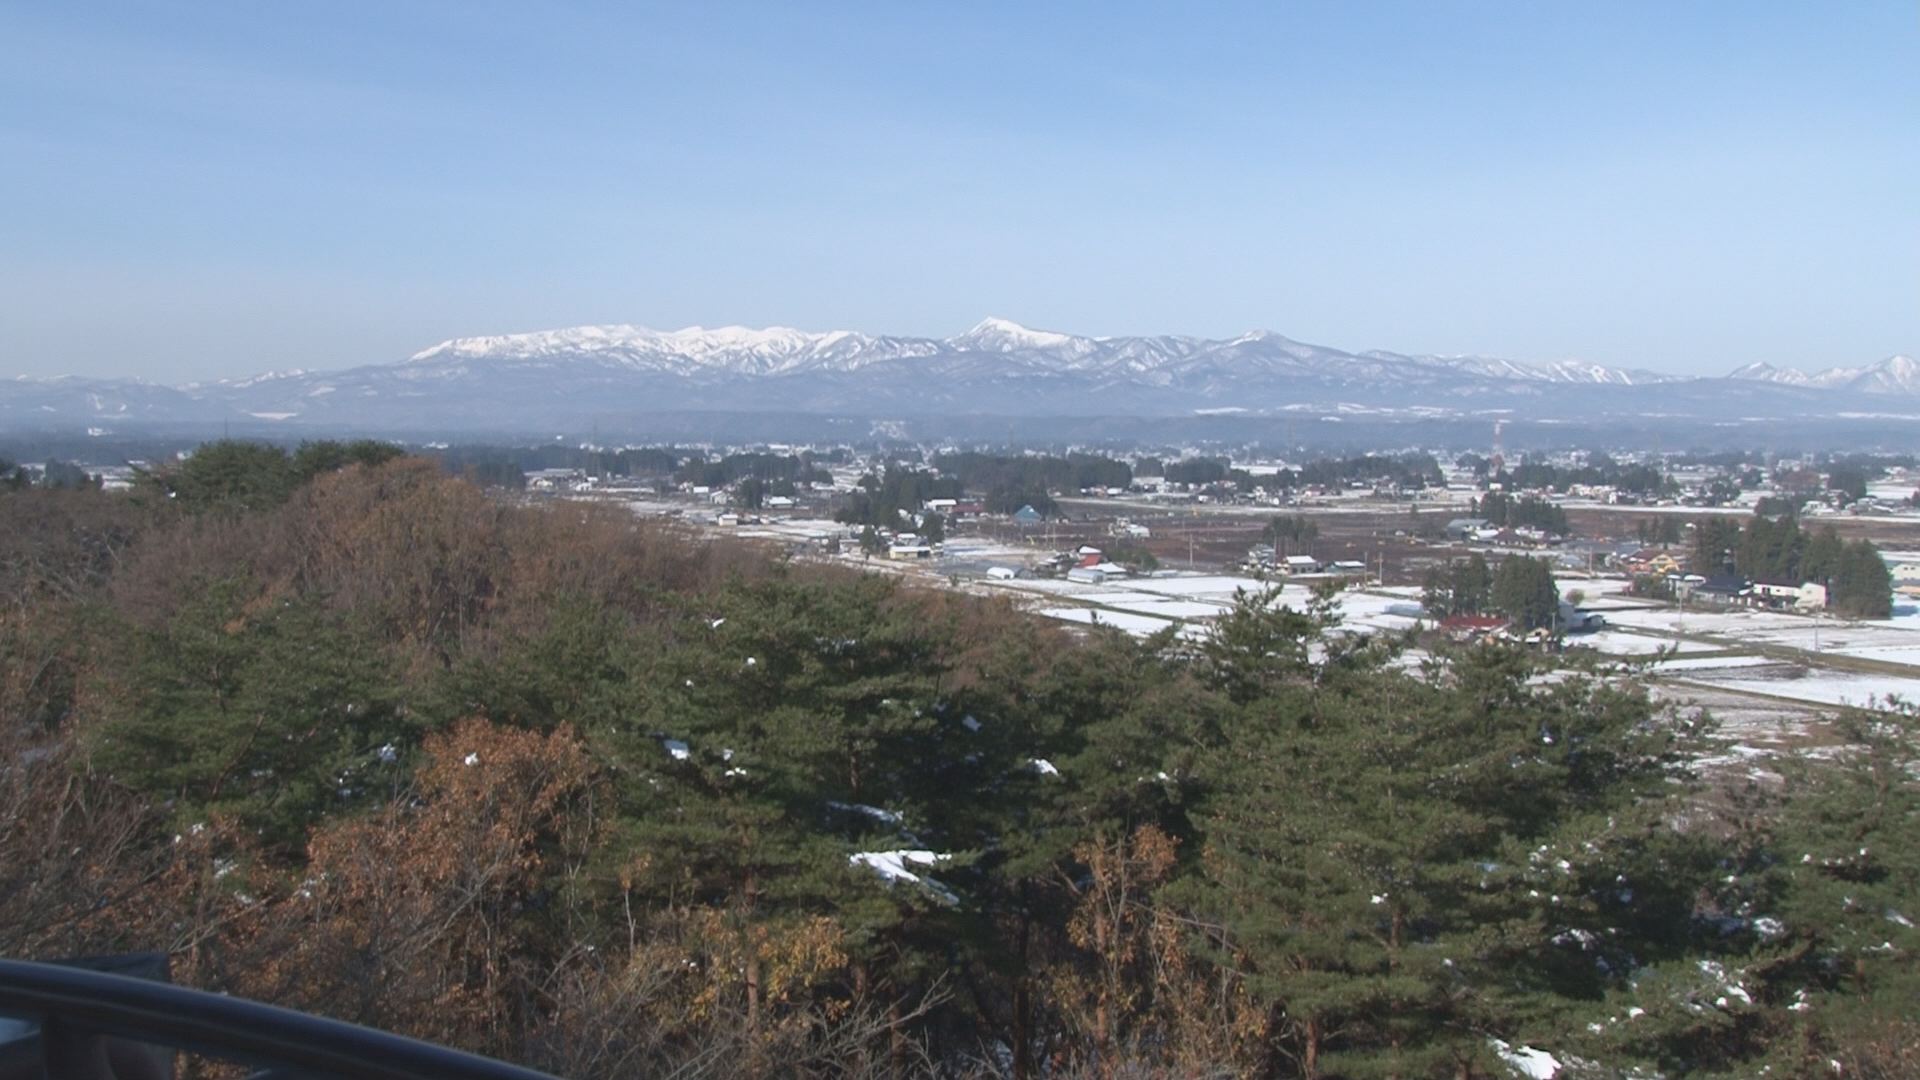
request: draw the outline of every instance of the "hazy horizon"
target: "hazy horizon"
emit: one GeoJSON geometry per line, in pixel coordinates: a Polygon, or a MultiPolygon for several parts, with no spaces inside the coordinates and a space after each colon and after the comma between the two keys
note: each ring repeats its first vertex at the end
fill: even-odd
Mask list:
{"type": "Polygon", "coordinates": [[[1084,6],[806,11],[757,4],[646,11],[349,6],[310,11],[230,5],[0,10],[15,61],[1,72],[0,375],[136,376],[163,383],[395,362],[445,339],[599,324],[792,326],[948,338],[988,315],[1084,336],[1176,334],[1225,339],[1256,328],[1339,349],[1582,362],[1714,376],[1751,362],[1816,370],[1920,353],[1915,49],[1920,21],[1906,3],[1813,7],[1611,5],[1597,10],[1446,4],[1229,6],[1196,13],[1084,6]]]}

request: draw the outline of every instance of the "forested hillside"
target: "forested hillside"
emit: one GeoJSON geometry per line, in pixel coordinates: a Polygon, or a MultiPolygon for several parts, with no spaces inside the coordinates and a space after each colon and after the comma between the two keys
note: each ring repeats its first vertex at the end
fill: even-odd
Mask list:
{"type": "Polygon", "coordinates": [[[1505,1077],[1522,1046],[1552,1053],[1566,1075],[1897,1076],[1920,1071],[1920,807],[1909,718],[1854,721],[1854,750],[1745,786],[1710,785],[1685,767],[1710,721],[1662,714],[1630,683],[1538,678],[1526,654],[1476,647],[1418,667],[1395,662],[1402,643],[1332,634],[1328,609],[1292,611],[1251,596],[1203,642],[1072,634],[997,603],[782,558],[591,505],[504,502],[428,463],[349,446],[285,454],[211,446],[131,492],[0,490],[0,955],[44,958],[153,948],[172,955],[178,980],[380,1026],[577,1076],[1068,1076],[1505,1077]]]}

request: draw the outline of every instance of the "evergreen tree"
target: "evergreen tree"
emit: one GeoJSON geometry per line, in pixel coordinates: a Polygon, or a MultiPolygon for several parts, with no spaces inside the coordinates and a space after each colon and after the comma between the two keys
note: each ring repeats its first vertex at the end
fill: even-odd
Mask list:
{"type": "Polygon", "coordinates": [[[1490,609],[1493,575],[1484,556],[1475,551],[1467,559],[1456,561],[1450,565],[1451,587],[1455,614],[1477,614],[1490,609]]]}
{"type": "Polygon", "coordinates": [[[1840,556],[1837,569],[1830,579],[1829,605],[1840,614],[1855,618],[1885,619],[1891,616],[1892,577],[1878,551],[1870,541],[1863,539],[1845,546],[1840,556]]]}
{"type": "Polygon", "coordinates": [[[1838,493],[1846,502],[1854,502],[1865,498],[1868,490],[1868,480],[1865,470],[1859,466],[1847,465],[1836,465],[1830,469],[1826,484],[1827,490],[1838,493]]]}
{"type": "Polygon", "coordinates": [[[764,504],[767,491],[767,482],[757,476],[749,476],[739,480],[734,489],[734,499],[742,506],[749,509],[760,509],[764,504]]]}
{"type": "MultiPolygon", "coordinates": [[[[938,879],[965,864],[967,851],[947,848],[935,863],[906,865],[900,853],[945,838],[918,834],[931,801],[950,794],[928,780],[944,757],[935,705],[943,672],[926,625],[882,578],[813,582],[777,578],[725,588],[709,611],[689,620],[644,705],[645,724],[606,737],[624,776],[625,832],[615,851],[644,863],[648,872],[630,877],[652,906],[695,902],[724,917],[727,934],[788,925],[838,910],[872,989],[884,978],[895,991],[930,978],[954,897],[938,879]]],[[[744,958],[747,1001],[764,1003],[767,962],[744,958]]]]}
{"type": "Polygon", "coordinates": [[[1558,613],[1559,598],[1549,562],[1528,556],[1510,556],[1502,561],[1492,583],[1491,596],[1492,607],[1524,629],[1553,627],[1558,613]]]}
{"type": "Polygon", "coordinates": [[[1802,566],[1805,538],[1794,519],[1774,520],[1757,514],[1748,521],[1736,551],[1736,565],[1742,575],[1758,580],[1780,584],[1796,584],[1802,580],[1802,566]]]}
{"type": "Polygon", "coordinates": [[[1826,525],[1809,536],[1801,562],[1801,575],[1805,581],[1831,585],[1833,577],[1840,572],[1845,553],[1845,546],[1832,525],[1826,525]]]}
{"type": "Polygon", "coordinates": [[[1429,570],[1423,581],[1422,604],[1429,613],[1440,618],[1456,615],[1477,614],[1490,609],[1493,575],[1483,555],[1476,552],[1465,559],[1452,561],[1443,569],[1437,567],[1429,570]]]}
{"type": "Polygon", "coordinates": [[[41,486],[52,489],[63,490],[98,489],[99,480],[85,472],[82,468],[71,463],[50,459],[43,468],[41,486]]]}
{"type": "Polygon", "coordinates": [[[177,800],[177,817],[202,822],[209,813],[230,814],[284,852],[297,850],[308,827],[330,810],[390,794],[399,776],[398,749],[409,742],[383,654],[342,620],[309,602],[285,601],[263,605],[240,580],[211,581],[161,629],[138,635],[128,710],[103,726],[96,743],[97,760],[125,784],[156,797],[177,800]]]}
{"type": "Polygon", "coordinates": [[[1708,577],[1733,570],[1736,554],[1741,544],[1741,530],[1738,521],[1725,516],[1717,515],[1695,521],[1692,561],[1693,571],[1708,577]]]}
{"type": "Polygon", "coordinates": [[[403,456],[404,450],[395,444],[369,439],[344,442],[329,440],[302,443],[293,454],[289,466],[295,483],[304,483],[320,475],[353,465],[376,467],[403,456]]]}
{"type": "Polygon", "coordinates": [[[1310,553],[1313,544],[1320,534],[1317,524],[1303,515],[1294,515],[1290,517],[1276,517],[1270,520],[1263,531],[1263,540],[1277,548],[1282,556],[1292,553],[1296,544],[1299,551],[1310,553]]]}
{"type": "MultiPolygon", "coordinates": [[[[1532,693],[1524,681],[1531,668],[1522,653],[1476,648],[1456,657],[1457,684],[1447,689],[1375,669],[1271,688],[1230,725],[1220,751],[1205,758],[1200,876],[1177,890],[1214,946],[1216,961],[1237,971],[1265,1015],[1269,1074],[1366,1076],[1465,1075],[1498,1068],[1485,1033],[1557,1032],[1606,986],[1606,976],[1581,947],[1556,947],[1556,941],[1599,941],[1606,908],[1638,839],[1636,802],[1662,785],[1670,743],[1649,730],[1645,698],[1588,685],[1532,693]]],[[[1627,957],[1606,943],[1616,964],[1627,957]]]]}
{"type": "Polygon", "coordinates": [[[299,482],[286,453],[275,445],[237,440],[223,440],[199,446],[189,457],[154,474],[165,491],[184,508],[196,512],[214,510],[235,511],[258,510],[281,504],[299,482]]]}

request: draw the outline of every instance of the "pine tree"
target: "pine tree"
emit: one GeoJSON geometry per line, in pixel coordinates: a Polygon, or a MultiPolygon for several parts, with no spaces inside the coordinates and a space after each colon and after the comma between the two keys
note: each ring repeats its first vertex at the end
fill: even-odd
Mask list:
{"type": "Polygon", "coordinates": [[[1734,570],[1733,561],[1741,543],[1741,530],[1738,522],[1728,517],[1716,515],[1695,521],[1692,560],[1693,570],[1707,577],[1734,570]]]}
{"type": "Polygon", "coordinates": [[[96,741],[97,760],[123,782],[156,797],[177,800],[177,815],[198,822],[210,813],[227,813],[283,852],[298,850],[307,829],[325,814],[389,794],[400,778],[399,751],[409,740],[384,656],[346,623],[309,602],[285,601],[263,607],[243,580],[210,582],[162,628],[138,636],[127,711],[104,725],[96,741]]]}
{"type": "Polygon", "coordinates": [[[1557,616],[1559,599],[1550,566],[1545,560],[1524,556],[1508,556],[1500,565],[1492,585],[1492,606],[1522,628],[1531,629],[1553,626],[1557,616]]]}
{"type": "MultiPolygon", "coordinates": [[[[905,864],[897,853],[951,838],[918,834],[930,804],[950,794],[928,780],[942,756],[936,703],[943,670],[927,626],[884,578],[808,581],[777,577],[731,585],[681,629],[681,643],[664,661],[642,725],[610,736],[608,746],[625,773],[626,833],[614,849],[644,872],[627,876],[656,911],[691,902],[719,915],[728,939],[801,926],[809,918],[837,912],[865,990],[878,991],[884,978],[894,995],[931,979],[955,895],[939,878],[966,865],[968,851],[948,848],[934,865],[905,864]],[[888,866],[914,873],[923,883],[892,879],[888,866]],[[854,858],[879,852],[879,864],[854,858]]],[[[756,1016],[766,1005],[770,961],[738,943],[745,1007],[756,1016]]]]}
{"type": "Polygon", "coordinates": [[[1249,995],[1264,1006],[1272,1056],[1263,1071],[1315,1076],[1465,1075],[1498,1068],[1484,1033],[1553,1033],[1606,985],[1605,973],[1576,942],[1597,941],[1624,970],[1628,945],[1599,936],[1623,869],[1637,843],[1637,800],[1660,789],[1670,744],[1649,728],[1646,698],[1591,684],[1534,692],[1524,682],[1532,667],[1522,653],[1476,648],[1456,657],[1455,684],[1441,687],[1377,670],[1279,689],[1250,704],[1203,763],[1200,877],[1175,889],[1213,944],[1215,960],[1239,972],[1249,995]]]}
{"type": "Polygon", "coordinates": [[[1863,539],[1845,546],[1832,579],[1829,597],[1829,605],[1839,613],[1854,618],[1884,619],[1891,616],[1891,575],[1878,551],[1871,542],[1863,539]]]}
{"type": "Polygon", "coordinates": [[[1845,546],[1832,525],[1827,525],[1812,534],[1808,539],[1801,563],[1801,574],[1805,581],[1831,586],[1833,577],[1839,572],[1845,553],[1845,546]]]}

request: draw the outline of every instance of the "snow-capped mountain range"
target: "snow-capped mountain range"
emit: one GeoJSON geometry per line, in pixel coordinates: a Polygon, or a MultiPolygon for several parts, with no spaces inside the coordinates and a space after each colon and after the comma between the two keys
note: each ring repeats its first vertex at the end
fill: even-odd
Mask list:
{"type": "Polygon", "coordinates": [[[1895,355],[1869,367],[1834,367],[1811,373],[1761,363],[1749,364],[1730,373],[1731,378],[1755,380],[1793,386],[1846,389],[1873,394],[1920,394],[1920,362],[1906,355],[1895,355]]]}
{"type": "Polygon", "coordinates": [[[409,364],[442,365],[455,362],[509,364],[568,362],[584,359],[643,372],[688,376],[715,375],[789,376],[809,372],[856,372],[891,364],[945,371],[956,363],[969,367],[1142,378],[1165,384],[1197,371],[1246,374],[1283,372],[1312,378],[1351,382],[1383,376],[1468,377],[1571,384],[1635,385],[1669,380],[1658,373],[1571,362],[1541,364],[1470,356],[1417,356],[1378,351],[1357,354],[1299,342],[1268,331],[1255,331],[1230,339],[1212,340],[1181,336],[1089,337],[1029,328],[991,316],[963,334],[944,339],[868,335],[851,331],[810,332],[781,327],[754,329],[737,326],[660,331],[629,325],[599,326],[445,341],[410,357],[409,364]]]}
{"type": "Polygon", "coordinates": [[[990,317],[963,334],[945,339],[734,326],[661,331],[626,324],[445,340],[402,361],[329,371],[288,370],[175,388],[128,380],[22,379],[0,382],[0,425],[252,422],[396,431],[527,430],[619,424],[626,417],[673,412],[795,413],[850,416],[1152,416],[1342,410],[1424,415],[1508,410],[1589,420],[1606,415],[1793,416],[1893,411],[1920,405],[1920,366],[1903,355],[1863,368],[1835,368],[1812,375],[1755,363],[1713,380],[1572,361],[1534,362],[1482,357],[1344,351],[1258,330],[1223,340],[1183,336],[1092,337],[1032,328],[990,317]]]}

